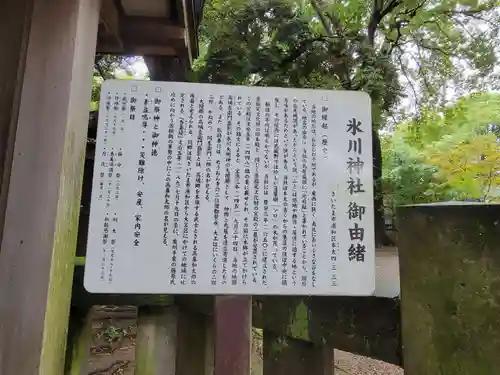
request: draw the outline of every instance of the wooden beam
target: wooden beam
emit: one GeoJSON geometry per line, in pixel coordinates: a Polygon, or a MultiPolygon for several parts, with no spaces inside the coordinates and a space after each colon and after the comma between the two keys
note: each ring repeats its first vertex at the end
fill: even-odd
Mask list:
{"type": "Polygon", "coordinates": [[[3,0],[2,5],[3,10],[0,14],[0,43],[2,50],[2,58],[0,62],[0,243],[2,237],[5,214],[15,138],[20,96],[24,73],[24,63],[26,59],[27,44],[31,19],[31,9],[33,5],[33,0],[3,0]]]}
{"type": "MultiPolygon", "coordinates": [[[[254,296],[252,310],[253,326],[293,338],[318,343],[327,343],[334,346],[338,349],[378,359],[398,365],[402,365],[400,326],[400,308],[398,299],[367,297],[322,297],[254,296]]],[[[214,296],[175,296],[157,295],[124,295],[90,294],[83,289],[83,267],[76,267],[73,300],[74,304],[82,307],[94,304],[104,304],[108,302],[114,304],[132,304],[140,306],[176,304],[185,309],[207,315],[213,315],[215,300],[214,296]]]]}
{"type": "Polygon", "coordinates": [[[192,0],[182,0],[182,5],[184,21],[184,24],[187,29],[187,34],[186,41],[190,64],[197,57],[198,53],[198,48],[197,27],[194,20],[194,8],[192,0]]]}
{"type": "Polygon", "coordinates": [[[188,57],[188,49],[185,41],[186,33],[184,28],[164,17],[127,16],[121,14],[109,0],[105,0],[102,7],[101,26],[98,38],[97,49],[98,53],[137,55],[175,56],[188,57]]]}
{"type": "Polygon", "coordinates": [[[257,297],[259,306],[254,309],[254,325],[278,333],[294,338],[305,340],[320,344],[329,344],[338,349],[378,359],[398,365],[402,363],[401,352],[400,319],[399,300],[395,299],[371,297],[290,297],[286,296],[276,297],[257,297]]]}
{"type": "Polygon", "coordinates": [[[138,55],[147,55],[170,56],[183,56],[188,53],[184,49],[176,50],[170,46],[152,45],[129,45],[122,47],[118,45],[112,44],[106,44],[99,42],[97,46],[97,50],[96,52],[104,54],[127,55],[131,56],[138,55]]]}
{"type": "Polygon", "coordinates": [[[305,374],[312,375],[334,375],[334,349],[331,347],[300,340],[293,339],[266,331],[264,331],[263,348],[263,375],[301,375],[305,374]]]}
{"type": "Polygon", "coordinates": [[[102,0],[101,10],[100,15],[101,22],[106,30],[107,34],[112,35],[118,45],[123,46],[123,44],[120,33],[120,16],[118,11],[115,5],[113,0],[102,0]]]}
{"type": "Polygon", "coordinates": [[[178,26],[170,24],[167,19],[163,18],[143,17],[121,17],[121,35],[124,45],[127,50],[136,46],[156,46],[164,48],[167,47],[171,48],[178,52],[187,48],[185,40],[185,29],[178,26]]]}
{"type": "Polygon", "coordinates": [[[184,14],[184,0],[170,0],[172,3],[172,8],[175,8],[176,14],[175,12],[175,17],[172,11],[171,15],[171,18],[175,18],[179,22],[180,26],[185,27],[186,25],[184,14]]]}
{"type": "Polygon", "coordinates": [[[124,11],[127,15],[135,15],[148,16],[159,15],[166,16],[169,11],[166,4],[165,4],[164,0],[150,0],[146,1],[142,0],[120,0],[123,7],[124,11]]]}
{"type": "Polygon", "coordinates": [[[176,23],[171,21],[168,18],[160,17],[127,16],[122,18],[122,32],[125,33],[135,34],[139,37],[147,38],[154,34],[158,34],[163,40],[184,39],[185,35],[185,28],[176,23]]]}
{"type": "Polygon", "coordinates": [[[7,16],[17,17],[16,21],[21,23],[31,16],[26,60],[18,62],[24,66],[24,80],[20,96],[16,138],[0,258],[0,375],[29,375],[63,374],[65,351],[80,201],[80,193],[85,151],[92,72],[100,6],[100,0],[35,0],[32,12],[27,6],[25,14],[16,14],[7,7],[7,16]]]}

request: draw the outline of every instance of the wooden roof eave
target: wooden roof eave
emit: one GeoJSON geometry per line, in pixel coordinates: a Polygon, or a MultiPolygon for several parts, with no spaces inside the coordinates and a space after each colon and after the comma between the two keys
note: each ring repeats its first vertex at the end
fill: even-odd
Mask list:
{"type": "MultiPolygon", "coordinates": [[[[122,0],[104,0],[102,5],[97,48],[97,53],[133,55],[168,56],[183,58],[188,58],[190,62],[197,56],[197,23],[195,10],[199,13],[201,9],[193,9],[193,0],[164,0],[169,4],[166,8],[171,13],[163,14],[153,14],[149,12],[147,16],[137,14],[137,6],[147,6],[148,2],[136,0],[134,14],[127,14],[127,10],[123,6],[122,0]]],[[[135,0],[126,0],[128,5],[135,0]]]]}

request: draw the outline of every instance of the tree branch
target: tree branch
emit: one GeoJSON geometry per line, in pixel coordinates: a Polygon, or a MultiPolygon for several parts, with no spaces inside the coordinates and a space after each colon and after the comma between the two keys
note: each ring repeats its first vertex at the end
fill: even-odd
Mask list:
{"type": "Polygon", "coordinates": [[[404,52],[400,47],[395,47],[399,49],[400,53],[398,57],[398,60],[400,64],[402,71],[402,72],[406,79],[413,92],[416,106],[417,109],[420,106],[417,91],[407,70],[405,67],[406,65],[402,60],[402,59],[404,52]]]}
{"type": "Polygon", "coordinates": [[[418,11],[425,5],[428,0],[424,0],[414,8],[407,10],[399,15],[403,15],[410,16],[410,18],[411,18],[415,17],[418,11]]]}
{"type": "Polygon", "coordinates": [[[315,42],[321,41],[325,41],[325,36],[318,36],[318,37],[301,41],[297,47],[287,56],[283,58],[276,68],[268,72],[251,86],[259,86],[265,79],[269,77],[273,74],[279,73],[288,65],[294,62],[306,52],[308,47],[315,42]]]}
{"type": "Polygon", "coordinates": [[[453,54],[451,51],[445,50],[442,48],[438,46],[433,46],[425,44],[422,40],[417,40],[418,43],[416,43],[417,45],[418,46],[424,49],[431,51],[439,52],[446,56],[450,56],[449,57],[453,56],[453,54]]]}
{"type": "Polygon", "coordinates": [[[402,0],[390,0],[384,8],[383,0],[373,0],[373,6],[372,13],[370,21],[368,25],[368,41],[371,46],[374,46],[375,34],[377,29],[380,23],[384,17],[395,9],[402,4],[402,0]]]}
{"type": "Polygon", "coordinates": [[[491,6],[486,6],[481,8],[465,10],[450,10],[445,12],[445,13],[450,14],[456,14],[468,16],[475,16],[477,15],[488,11],[493,10],[496,5],[489,5],[491,6]]]}
{"type": "Polygon", "coordinates": [[[348,89],[351,87],[351,81],[349,75],[349,67],[346,61],[347,55],[346,57],[345,51],[347,48],[347,38],[342,32],[340,22],[333,14],[327,14],[328,19],[331,21],[331,25],[327,20],[316,0],[310,0],[310,1],[326,32],[330,38],[340,37],[340,50],[339,56],[334,56],[334,58],[342,62],[338,64],[334,63],[334,65],[338,66],[342,65],[342,71],[340,71],[338,75],[343,88],[348,89]],[[334,34],[333,29],[335,29],[337,35],[334,34]]]}
{"type": "Polygon", "coordinates": [[[418,73],[421,77],[427,92],[429,93],[433,91],[430,84],[428,80],[428,78],[422,67],[422,61],[424,61],[425,60],[423,56],[422,57],[422,52],[419,45],[415,44],[417,48],[417,52],[420,58],[416,58],[414,54],[410,52],[409,54],[415,62],[418,67],[419,71],[423,73],[422,74],[418,73]]]}
{"type": "MultiPolygon", "coordinates": [[[[416,17],[419,10],[424,7],[428,0],[423,0],[413,8],[405,10],[400,13],[396,14],[396,20],[389,27],[389,33],[395,30],[397,31],[397,35],[395,40],[388,40],[387,35],[384,42],[382,47],[381,52],[389,55],[397,48],[401,45],[400,43],[403,36],[401,29],[409,24],[412,18],[416,17]]],[[[396,8],[398,5],[393,2],[388,5],[381,13],[383,13],[383,17],[396,8]]]]}
{"type": "Polygon", "coordinates": [[[488,177],[488,186],[485,192],[483,199],[484,202],[486,202],[492,187],[492,185],[493,173],[496,172],[496,171],[494,167],[496,166],[493,164],[490,170],[488,177]]]}
{"type": "Polygon", "coordinates": [[[324,29],[328,36],[333,37],[334,37],[334,34],[331,26],[323,13],[316,0],[310,0],[310,2],[314,9],[322,24],[324,29]]]}
{"type": "Polygon", "coordinates": [[[98,72],[102,79],[106,79],[104,71],[103,71],[101,66],[100,65],[101,60],[102,62],[103,57],[101,56],[97,56],[95,57],[94,66],[98,72]]]}

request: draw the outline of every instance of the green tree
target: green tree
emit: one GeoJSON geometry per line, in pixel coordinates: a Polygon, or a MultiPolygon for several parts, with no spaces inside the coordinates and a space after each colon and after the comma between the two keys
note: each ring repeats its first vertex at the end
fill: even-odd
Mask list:
{"type": "Polygon", "coordinates": [[[423,154],[415,147],[409,144],[401,137],[395,136],[383,138],[383,178],[384,206],[390,213],[394,213],[394,208],[400,205],[426,203],[444,200],[450,198],[448,194],[450,189],[446,181],[438,176],[438,167],[429,162],[423,154]]]}
{"type": "MultiPolygon", "coordinates": [[[[195,66],[193,80],[205,82],[271,86],[310,87],[366,91],[371,96],[374,137],[374,174],[376,181],[380,180],[382,169],[381,149],[377,131],[398,114],[398,105],[407,92],[420,109],[422,102],[429,111],[440,107],[447,99],[447,88],[452,86],[459,92],[490,85],[498,52],[499,1],[447,0],[391,0],[309,1],[271,0],[258,1],[228,0],[215,0],[206,5],[201,31],[202,56],[195,66]]],[[[388,239],[384,234],[382,213],[377,212],[377,243],[385,243],[388,239]]],[[[382,195],[376,194],[375,206],[380,209],[382,205],[382,195]]],[[[378,182],[376,192],[381,192],[378,182]]]]}
{"type": "Polygon", "coordinates": [[[460,98],[456,103],[444,107],[436,111],[426,111],[420,118],[406,122],[397,127],[395,132],[384,138],[383,145],[384,164],[383,183],[387,207],[391,208],[396,205],[457,199],[498,200],[500,187],[500,177],[498,173],[500,169],[500,94],[492,93],[476,93],[460,98]]]}
{"type": "Polygon", "coordinates": [[[92,88],[91,100],[90,107],[91,111],[95,111],[98,109],[100,97],[100,88],[103,81],[109,79],[134,79],[134,72],[132,68],[133,63],[137,61],[139,57],[133,56],[126,56],[106,55],[98,54],[95,58],[94,64],[92,88]]]}

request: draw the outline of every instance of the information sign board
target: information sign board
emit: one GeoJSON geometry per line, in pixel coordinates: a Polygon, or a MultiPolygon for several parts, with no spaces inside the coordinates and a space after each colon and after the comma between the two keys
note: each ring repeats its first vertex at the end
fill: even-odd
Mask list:
{"type": "Polygon", "coordinates": [[[342,295],[369,295],[374,291],[375,263],[372,158],[371,105],[368,95],[361,92],[274,88],[167,82],[113,80],[104,82],[101,94],[85,275],[85,287],[89,292],[103,293],[342,295]]]}

